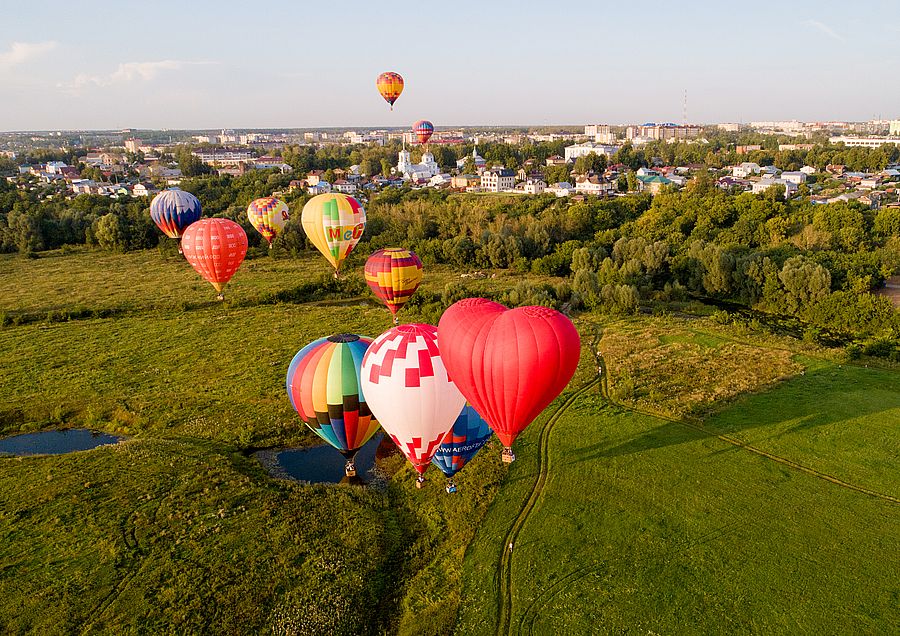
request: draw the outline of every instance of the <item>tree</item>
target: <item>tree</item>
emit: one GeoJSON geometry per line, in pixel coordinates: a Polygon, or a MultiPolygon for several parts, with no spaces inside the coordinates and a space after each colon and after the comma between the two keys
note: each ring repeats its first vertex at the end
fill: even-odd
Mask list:
{"type": "Polygon", "coordinates": [[[110,250],[119,250],[124,249],[125,243],[124,228],[119,216],[113,213],[108,213],[95,221],[92,227],[93,234],[97,242],[102,248],[110,250]]]}
{"type": "Polygon", "coordinates": [[[787,310],[793,313],[825,298],[830,291],[831,279],[830,273],[823,267],[803,256],[795,256],[786,261],[779,274],[779,278],[786,292],[785,299],[787,310]]]}

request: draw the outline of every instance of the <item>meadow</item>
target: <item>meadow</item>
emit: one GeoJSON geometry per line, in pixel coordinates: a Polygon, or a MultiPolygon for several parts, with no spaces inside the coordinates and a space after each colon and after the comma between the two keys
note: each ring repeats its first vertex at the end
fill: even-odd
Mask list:
{"type": "MultiPolygon", "coordinates": [[[[701,316],[663,314],[612,318],[586,312],[575,319],[583,339],[582,364],[570,387],[516,442],[518,460],[508,467],[499,462],[499,445],[487,448],[460,475],[458,496],[447,496],[437,472],[419,492],[402,457],[387,460],[390,479],[384,489],[304,485],[272,479],[248,454],[258,448],[315,443],[284,397],[284,373],[291,356],[309,340],[343,330],[374,336],[390,326],[389,314],[368,295],[355,261],[337,284],[317,257],[248,259],[227,289],[225,303],[180,258],[164,251],[114,254],[77,249],[32,259],[0,255],[0,356],[0,434],[79,425],[129,435],[129,440],[113,447],[54,457],[0,458],[0,628],[13,633],[275,633],[279,634],[698,633],[891,633],[900,629],[900,568],[888,555],[900,552],[900,377],[895,369],[847,363],[840,351],[701,316]]],[[[446,266],[429,268],[416,302],[401,319],[435,321],[448,284],[464,280],[469,293],[498,294],[523,281],[554,280],[499,271],[495,278],[465,278],[446,266]]]]}

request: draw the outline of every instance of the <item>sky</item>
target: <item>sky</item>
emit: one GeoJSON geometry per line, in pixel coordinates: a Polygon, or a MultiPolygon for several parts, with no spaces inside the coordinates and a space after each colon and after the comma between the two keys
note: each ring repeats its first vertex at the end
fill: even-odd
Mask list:
{"type": "Polygon", "coordinates": [[[0,1],[0,130],[365,127],[404,126],[424,117],[440,126],[618,124],[681,120],[685,90],[688,121],[698,123],[797,119],[807,121],[900,118],[900,12],[896,0],[861,0],[851,3],[826,0],[758,3],[687,0],[659,2],[455,0],[451,2],[340,0],[336,2],[195,0],[105,3],[0,1]],[[384,70],[398,71],[407,82],[392,112],[375,90],[375,77],[384,70]]]}

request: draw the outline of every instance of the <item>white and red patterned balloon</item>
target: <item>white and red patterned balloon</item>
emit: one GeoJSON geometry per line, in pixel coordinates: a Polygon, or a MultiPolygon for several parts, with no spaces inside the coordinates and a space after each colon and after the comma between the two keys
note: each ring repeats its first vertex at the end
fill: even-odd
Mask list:
{"type": "Polygon", "coordinates": [[[465,403],[465,399],[449,377],[440,356],[436,328],[426,324],[404,324],[386,331],[372,342],[363,359],[361,370],[361,383],[367,404],[384,429],[420,474],[420,481],[445,436],[452,428],[465,403]]]}

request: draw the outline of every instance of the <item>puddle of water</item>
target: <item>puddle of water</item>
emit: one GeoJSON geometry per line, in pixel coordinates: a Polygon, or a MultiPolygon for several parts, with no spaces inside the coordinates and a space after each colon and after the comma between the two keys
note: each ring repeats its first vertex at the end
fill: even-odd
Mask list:
{"type": "Polygon", "coordinates": [[[86,429],[69,429],[48,431],[17,435],[0,439],[0,454],[16,455],[61,454],[92,449],[100,446],[118,443],[124,438],[86,429]]]}
{"type": "Polygon", "coordinates": [[[379,432],[370,439],[358,452],[355,459],[357,478],[348,478],[345,474],[345,465],[346,461],[338,451],[329,445],[323,445],[299,449],[285,449],[274,453],[263,451],[256,454],[273,476],[287,478],[310,483],[365,483],[373,479],[376,460],[376,454],[384,434],[379,432]]]}

